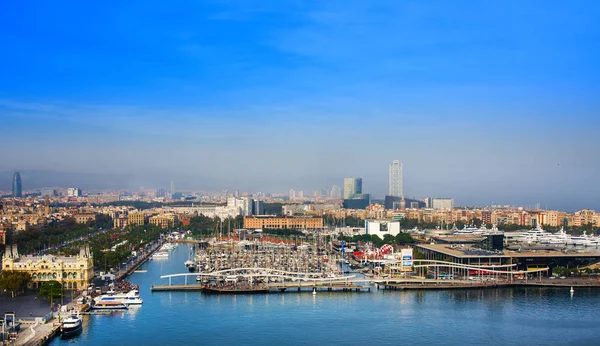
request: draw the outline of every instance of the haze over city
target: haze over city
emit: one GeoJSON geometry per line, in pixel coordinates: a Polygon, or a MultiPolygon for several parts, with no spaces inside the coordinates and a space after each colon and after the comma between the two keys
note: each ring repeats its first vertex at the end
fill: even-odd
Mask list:
{"type": "Polygon", "coordinates": [[[231,5],[220,2],[119,4],[107,3],[70,5],[9,3],[0,4],[0,38],[5,49],[0,64],[6,67],[0,79],[0,116],[3,131],[0,137],[0,189],[9,190],[13,171],[22,171],[24,188],[67,185],[66,177],[85,181],[92,188],[166,188],[172,179],[180,189],[233,190],[284,192],[291,188],[308,190],[340,185],[344,177],[363,177],[363,191],[382,197],[388,189],[388,165],[393,159],[402,161],[405,196],[453,196],[459,205],[482,204],[535,204],[563,210],[600,209],[597,197],[600,192],[597,131],[600,125],[599,6],[595,2],[567,3],[548,1],[514,2],[386,2],[372,9],[366,2],[341,2],[261,3],[241,1],[231,5]]]}

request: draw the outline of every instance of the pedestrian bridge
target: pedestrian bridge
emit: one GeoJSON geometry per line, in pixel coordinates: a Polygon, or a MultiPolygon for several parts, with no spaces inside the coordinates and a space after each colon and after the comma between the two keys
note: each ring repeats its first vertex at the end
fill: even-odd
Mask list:
{"type": "MultiPolygon", "coordinates": [[[[383,269],[384,275],[360,278],[353,275],[349,276],[321,273],[299,272],[287,271],[269,268],[253,267],[234,268],[205,273],[184,273],[164,275],[160,279],[168,279],[171,286],[173,278],[183,277],[186,285],[188,284],[188,277],[193,277],[195,282],[197,277],[203,280],[225,280],[232,277],[239,279],[262,279],[268,282],[289,283],[304,283],[311,285],[366,283],[384,284],[432,281],[437,281],[437,279],[425,279],[423,273],[419,277],[409,276],[394,277],[391,269],[398,270],[401,264],[401,260],[388,260],[383,264],[391,270],[386,276],[387,269],[383,269]]],[[[530,275],[535,273],[541,276],[541,272],[547,272],[550,268],[542,268],[526,271],[514,270],[516,264],[496,265],[484,265],[464,264],[434,260],[413,260],[413,270],[418,273],[427,268],[463,276],[469,276],[469,271],[476,271],[480,274],[499,276],[506,275],[511,278],[515,275],[530,275]]]]}

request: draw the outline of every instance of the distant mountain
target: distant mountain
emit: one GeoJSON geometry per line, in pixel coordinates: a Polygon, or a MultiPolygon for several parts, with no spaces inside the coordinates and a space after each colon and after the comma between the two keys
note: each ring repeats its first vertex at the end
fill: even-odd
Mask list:
{"type": "MultiPolygon", "coordinates": [[[[47,187],[60,187],[64,188],[71,187],[78,187],[84,190],[90,190],[113,189],[128,188],[133,180],[133,176],[117,174],[85,173],[45,171],[38,170],[23,171],[19,171],[22,179],[23,191],[47,187]]],[[[12,178],[15,171],[4,171],[0,173],[0,190],[10,190],[12,187],[12,178]]]]}

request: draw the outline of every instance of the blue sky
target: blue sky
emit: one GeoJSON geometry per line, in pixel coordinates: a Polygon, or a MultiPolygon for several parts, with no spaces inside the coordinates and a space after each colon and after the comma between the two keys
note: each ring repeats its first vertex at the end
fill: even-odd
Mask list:
{"type": "Polygon", "coordinates": [[[405,194],[413,196],[454,196],[459,204],[492,203],[535,204],[564,209],[588,207],[600,209],[598,179],[600,172],[598,134],[600,127],[600,4],[594,1],[209,1],[82,2],[6,1],[0,3],[0,67],[0,115],[3,125],[0,158],[0,170],[40,170],[131,174],[131,187],[167,184],[173,178],[183,188],[285,191],[290,188],[309,190],[340,182],[344,176],[363,176],[365,190],[381,197],[387,189],[387,166],[394,158],[404,162],[405,194]]]}

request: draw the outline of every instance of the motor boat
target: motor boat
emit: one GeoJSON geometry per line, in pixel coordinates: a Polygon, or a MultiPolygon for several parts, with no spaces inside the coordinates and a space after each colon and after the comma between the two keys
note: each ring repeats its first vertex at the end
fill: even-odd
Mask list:
{"type": "Polygon", "coordinates": [[[95,303],[92,308],[94,310],[124,310],[128,309],[127,305],[119,301],[100,301],[96,303],[95,303]]]}
{"type": "Polygon", "coordinates": [[[77,335],[82,331],[82,319],[79,315],[79,311],[73,311],[71,315],[62,321],[60,329],[62,334],[62,337],[65,338],[77,335]]]}
{"type": "Polygon", "coordinates": [[[156,259],[163,258],[167,258],[169,257],[169,253],[168,250],[160,250],[152,255],[152,258],[156,259]]]}

